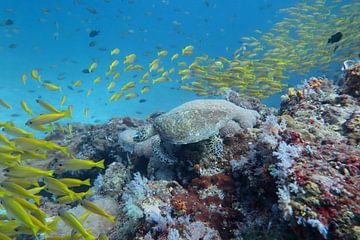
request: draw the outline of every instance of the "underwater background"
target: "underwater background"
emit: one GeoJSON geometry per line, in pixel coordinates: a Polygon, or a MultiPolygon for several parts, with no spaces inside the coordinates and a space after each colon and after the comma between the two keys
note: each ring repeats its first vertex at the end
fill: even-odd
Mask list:
{"type": "MultiPolygon", "coordinates": [[[[179,104],[197,97],[195,93],[178,90],[182,83],[179,75],[172,75],[171,81],[148,85],[152,88],[149,92],[134,99],[109,103],[110,96],[126,82],[140,80],[150,62],[157,58],[157,53],[162,50],[166,50],[170,53],[162,60],[166,69],[177,65],[169,61],[173,54],[180,53],[182,48],[188,45],[194,45],[194,55],[184,59],[189,66],[197,56],[207,55],[212,58],[224,57],[230,59],[235,51],[245,42],[241,37],[252,36],[261,36],[254,30],[259,30],[265,33],[278,22],[287,15],[278,10],[295,5],[296,1],[138,1],[1,1],[2,18],[0,50],[1,54],[2,77],[1,96],[14,107],[13,112],[1,108],[1,115],[20,124],[27,117],[20,107],[20,100],[24,100],[37,112],[35,101],[39,97],[55,105],[59,103],[62,95],[67,94],[67,102],[74,106],[74,121],[84,122],[105,121],[113,116],[131,116],[144,117],[155,111],[166,111],[179,104]],[[133,53],[137,55],[136,64],[144,66],[145,70],[122,73],[115,88],[110,92],[106,89],[112,78],[103,76],[114,59],[123,60],[125,56],[133,53]],[[31,69],[38,69],[42,80],[61,86],[63,91],[52,92],[43,88],[40,83],[30,78],[31,69]],[[91,74],[85,74],[81,71],[88,68],[94,61],[99,65],[91,74]],[[76,88],[68,89],[77,80],[82,80],[82,85],[76,88]],[[111,56],[110,51],[115,48],[120,48],[120,55],[111,56]],[[22,74],[27,74],[28,82],[24,86],[20,79],[22,74]],[[93,80],[98,77],[104,78],[100,84],[93,84],[93,80]],[[90,31],[100,31],[97,36],[89,37],[90,31]],[[89,117],[85,118],[83,112],[85,108],[89,108],[89,117]],[[92,89],[93,93],[86,98],[87,89],[92,89]],[[6,20],[12,20],[13,24],[5,24],[6,20]],[[147,101],[139,103],[140,98],[147,101]]],[[[319,34],[312,40],[315,47],[321,40],[324,44],[336,30],[322,29],[330,33],[326,35],[319,34]]],[[[293,86],[299,83],[303,77],[295,76],[286,82],[293,86]]],[[[278,96],[264,101],[273,106],[279,106],[278,96]]],[[[138,94],[142,86],[137,86],[136,90],[138,94]]],[[[196,79],[183,81],[185,82],[196,81],[196,79]]],[[[339,69],[341,63],[334,66],[339,69]]],[[[337,7],[330,11],[338,11],[337,7]]],[[[182,68],[177,66],[176,71],[182,68]]]]}
{"type": "Polygon", "coordinates": [[[0,239],[88,240],[157,239],[161,240],[276,239],[360,239],[360,0],[64,0],[17,0],[1,0],[0,5],[0,196],[0,239]]]}

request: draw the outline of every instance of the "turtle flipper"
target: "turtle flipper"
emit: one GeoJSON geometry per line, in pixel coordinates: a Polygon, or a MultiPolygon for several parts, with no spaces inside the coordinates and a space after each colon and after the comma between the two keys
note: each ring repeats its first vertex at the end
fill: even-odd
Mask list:
{"type": "Polygon", "coordinates": [[[174,165],[177,161],[177,159],[166,151],[162,146],[160,137],[155,137],[157,138],[154,138],[152,145],[153,156],[157,158],[160,161],[169,165],[174,165]]]}
{"type": "Polygon", "coordinates": [[[217,157],[222,157],[224,150],[224,148],[222,140],[218,135],[213,135],[207,140],[206,141],[206,148],[208,153],[217,157]]]}

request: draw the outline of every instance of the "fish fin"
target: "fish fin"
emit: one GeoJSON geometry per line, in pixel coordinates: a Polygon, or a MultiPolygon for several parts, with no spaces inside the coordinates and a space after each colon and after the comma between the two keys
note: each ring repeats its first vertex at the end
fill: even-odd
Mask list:
{"type": "Polygon", "coordinates": [[[31,198],[35,201],[36,204],[40,205],[40,203],[42,196],[39,196],[35,195],[31,198]]]}
{"type": "Polygon", "coordinates": [[[108,215],[107,218],[111,223],[114,223],[115,221],[115,217],[112,215],[108,215]]]}
{"type": "Polygon", "coordinates": [[[104,159],[97,162],[96,163],[96,167],[98,167],[104,169],[105,168],[104,164],[104,160],[104,159]]]}
{"type": "Polygon", "coordinates": [[[90,180],[90,178],[87,179],[83,181],[83,185],[91,186],[89,185],[91,185],[90,180]]]}
{"type": "Polygon", "coordinates": [[[56,170],[51,170],[47,171],[48,174],[46,175],[52,177],[55,171],[56,170]]]}
{"type": "Polygon", "coordinates": [[[52,232],[56,232],[57,230],[57,224],[60,218],[57,216],[52,220],[52,221],[48,223],[48,226],[52,232]]]}
{"type": "Polygon", "coordinates": [[[64,116],[68,118],[72,118],[72,105],[69,105],[67,109],[64,113],[64,116]]]}

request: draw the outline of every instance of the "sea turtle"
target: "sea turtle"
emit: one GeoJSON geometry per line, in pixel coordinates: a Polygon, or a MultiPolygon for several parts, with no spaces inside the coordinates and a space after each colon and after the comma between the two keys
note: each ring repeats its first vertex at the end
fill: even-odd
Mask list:
{"type": "Polygon", "coordinates": [[[217,137],[220,129],[224,127],[229,121],[235,121],[243,128],[250,128],[254,126],[259,115],[257,111],[242,108],[226,100],[215,99],[207,100],[194,100],[183,104],[155,118],[152,124],[149,124],[139,129],[134,138],[134,141],[139,142],[144,141],[153,136],[158,135],[152,143],[153,152],[160,160],[170,164],[176,161],[168,151],[164,151],[164,144],[179,145],[194,143],[206,140],[208,145],[215,155],[221,155],[223,148],[221,139],[217,137]]]}

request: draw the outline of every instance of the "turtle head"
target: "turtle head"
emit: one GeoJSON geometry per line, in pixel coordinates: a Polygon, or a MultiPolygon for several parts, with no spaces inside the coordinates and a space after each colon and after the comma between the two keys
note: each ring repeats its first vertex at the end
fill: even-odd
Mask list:
{"type": "Polygon", "coordinates": [[[138,130],[133,139],[134,139],[135,142],[141,142],[146,140],[155,135],[156,135],[156,133],[155,129],[152,124],[151,126],[150,124],[145,126],[144,126],[139,129],[138,130]]]}

